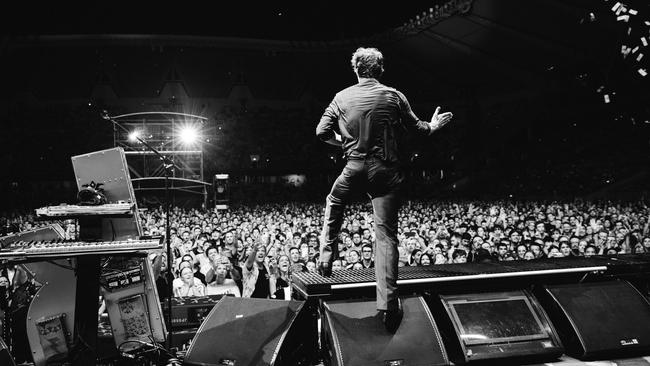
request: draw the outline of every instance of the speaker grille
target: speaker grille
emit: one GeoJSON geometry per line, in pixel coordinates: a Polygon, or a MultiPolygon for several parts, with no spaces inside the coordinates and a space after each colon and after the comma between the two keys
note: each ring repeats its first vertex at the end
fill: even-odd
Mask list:
{"type": "Polygon", "coordinates": [[[612,281],[595,283],[547,286],[547,290],[560,307],[571,324],[583,348],[576,353],[582,353],[583,358],[603,352],[650,349],[650,306],[648,302],[632,285],[625,281],[612,281]]]}
{"type": "Polygon", "coordinates": [[[233,360],[235,365],[273,365],[277,356],[284,336],[304,304],[303,302],[244,298],[223,297],[214,307],[199,329],[185,358],[185,363],[192,365],[222,365],[233,360]]]}
{"type": "Polygon", "coordinates": [[[325,302],[324,307],[327,325],[327,336],[333,352],[332,364],[341,366],[368,365],[447,365],[448,360],[436,326],[423,299],[419,297],[401,298],[404,317],[400,326],[395,334],[388,333],[385,329],[381,317],[377,311],[375,300],[352,300],[330,301],[325,302]]]}

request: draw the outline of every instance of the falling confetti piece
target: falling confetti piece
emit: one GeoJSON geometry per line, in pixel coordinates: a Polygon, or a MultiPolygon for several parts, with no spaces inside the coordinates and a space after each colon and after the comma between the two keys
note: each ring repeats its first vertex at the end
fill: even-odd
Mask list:
{"type": "Polygon", "coordinates": [[[648,43],[645,37],[641,37],[641,41],[643,45],[644,46],[648,46],[648,43]]]}
{"type": "Polygon", "coordinates": [[[638,69],[638,73],[642,76],[645,77],[647,75],[647,71],[644,69],[638,69]]]}
{"type": "Polygon", "coordinates": [[[638,62],[642,59],[644,55],[642,54],[644,53],[641,53],[637,56],[636,61],[638,62]]]}
{"type": "Polygon", "coordinates": [[[604,86],[600,86],[597,90],[598,93],[602,92],[604,88],[604,86]]]}
{"type": "Polygon", "coordinates": [[[633,54],[637,52],[639,48],[639,46],[637,46],[633,49],[632,50],[631,52],[633,53],[633,54]]]}
{"type": "Polygon", "coordinates": [[[610,99],[608,94],[605,94],[604,97],[604,101],[606,104],[610,103],[610,99]]]}
{"type": "Polygon", "coordinates": [[[630,48],[624,45],[621,48],[621,52],[624,58],[626,58],[630,52],[631,50],[630,48]]]}
{"type": "Polygon", "coordinates": [[[637,15],[638,13],[635,9],[631,9],[627,12],[631,15],[637,15]]]}
{"type": "Polygon", "coordinates": [[[627,34],[630,35],[632,30],[632,28],[630,27],[628,27],[627,34]]]}
{"type": "Polygon", "coordinates": [[[628,22],[629,20],[629,15],[621,15],[617,17],[617,21],[621,21],[628,22]]]}
{"type": "Polygon", "coordinates": [[[612,8],[611,10],[614,12],[618,10],[618,9],[621,5],[620,1],[619,3],[618,1],[612,8]]]}

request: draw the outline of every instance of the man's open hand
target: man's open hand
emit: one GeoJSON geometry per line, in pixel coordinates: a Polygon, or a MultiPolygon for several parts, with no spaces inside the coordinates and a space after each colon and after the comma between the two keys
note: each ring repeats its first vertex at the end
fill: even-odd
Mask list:
{"type": "Polygon", "coordinates": [[[432,130],[433,131],[434,131],[441,128],[448,123],[452,119],[453,115],[451,112],[448,112],[440,113],[440,107],[437,107],[433,115],[429,124],[432,130]]]}

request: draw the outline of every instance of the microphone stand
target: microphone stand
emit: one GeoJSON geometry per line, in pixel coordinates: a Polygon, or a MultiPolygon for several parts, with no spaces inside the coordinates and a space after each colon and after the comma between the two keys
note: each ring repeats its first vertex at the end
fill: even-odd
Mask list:
{"type": "MultiPolygon", "coordinates": [[[[168,306],[167,325],[169,327],[167,341],[167,349],[170,350],[172,345],[173,330],[172,325],[172,304],[173,288],[172,284],[173,280],[170,232],[170,216],[169,193],[169,177],[175,166],[172,160],[162,154],[139,136],[135,136],[136,139],[157,156],[159,157],[163,164],[165,177],[165,185],[164,189],[165,193],[165,232],[167,260],[167,288],[168,292],[167,301],[168,306]]],[[[111,117],[105,109],[101,113],[102,118],[109,121],[115,126],[129,134],[129,130],[111,117]]]]}

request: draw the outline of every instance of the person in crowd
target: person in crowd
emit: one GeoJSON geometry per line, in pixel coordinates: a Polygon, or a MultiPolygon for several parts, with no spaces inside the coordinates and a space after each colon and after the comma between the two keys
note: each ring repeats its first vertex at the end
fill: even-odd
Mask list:
{"type": "Polygon", "coordinates": [[[455,263],[467,263],[467,252],[462,249],[458,249],[453,252],[452,257],[452,262],[455,263]]]}
{"type": "Polygon", "coordinates": [[[420,262],[420,258],[423,253],[420,249],[414,249],[410,254],[409,260],[407,264],[409,266],[416,266],[420,262]]]}
{"type": "Polygon", "coordinates": [[[289,251],[291,271],[294,273],[302,272],[306,271],[305,264],[305,263],[302,258],[301,255],[299,248],[295,247],[291,247],[289,251]]]}
{"type": "Polygon", "coordinates": [[[180,277],[173,280],[174,297],[205,296],[205,286],[202,281],[195,277],[195,275],[192,262],[182,261],[179,266],[180,277]]]}
{"type": "Polygon", "coordinates": [[[277,265],[269,266],[271,271],[270,282],[271,280],[271,291],[272,293],[270,297],[273,299],[286,300],[290,300],[292,292],[291,281],[291,273],[290,258],[286,255],[280,255],[277,265]]]}
{"type": "Polygon", "coordinates": [[[434,255],[434,259],[433,264],[439,265],[440,264],[447,264],[448,262],[448,260],[445,254],[441,253],[437,253],[434,255]]]}
{"type": "Polygon", "coordinates": [[[337,259],[338,260],[333,261],[332,264],[332,270],[335,271],[340,271],[344,269],[344,267],[342,261],[337,259]]]}
{"type": "Polygon", "coordinates": [[[309,260],[306,264],[306,266],[307,272],[312,273],[317,273],[317,265],[315,261],[313,260],[309,260]]]}
{"type": "Polygon", "coordinates": [[[419,256],[418,260],[419,261],[413,264],[415,265],[424,266],[428,266],[434,263],[432,260],[432,256],[427,253],[423,253],[419,256]]]}
{"type": "Polygon", "coordinates": [[[355,264],[359,263],[361,257],[358,251],[353,249],[354,250],[349,250],[348,253],[347,264],[346,269],[354,269],[355,264]]]}
{"type": "MultiPolygon", "coordinates": [[[[260,243],[253,244],[253,246],[242,268],[242,276],[243,290],[242,297],[263,298],[270,298],[271,292],[269,280],[270,276],[270,272],[265,261],[267,252],[264,245],[260,243]]],[[[264,237],[268,237],[267,233],[264,237]]]]}
{"type": "Polygon", "coordinates": [[[362,254],[362,258],[360,263],[362,264],[363,268],[374,268],[373,249],[372,245],[369,243],[363,245],[361,250],[362,254]]]}
{"type": "Polygon", "coordinates": [[[205,293],[208,295],[229,295],[237,297],[241,297],[240,290],[236,282],[232,279],[226,277],[229,271],[229,267],[230,263],[220,263],[216,265],[214,270],[209,270],[214,272],[212,279],[213,279],[206,287],[205,293]]]}

